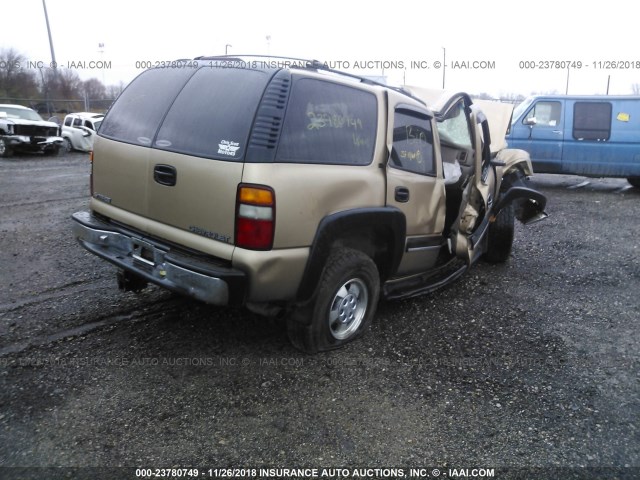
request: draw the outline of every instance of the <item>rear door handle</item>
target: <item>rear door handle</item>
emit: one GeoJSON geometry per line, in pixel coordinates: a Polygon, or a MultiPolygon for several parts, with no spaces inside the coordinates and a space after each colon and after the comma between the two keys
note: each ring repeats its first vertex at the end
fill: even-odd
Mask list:
{"type": "Polygon", "coordinates": [[[175,186],[177,181],[177,170],[173,166],[161,164],[157,164],[154,168],[154,180],[158,183],[162,185],[169,186],[175,186]]]}
{"type": "Polygon", "coordinates": [[[400,186],[395,188],[395,200],[401,203],[407,203],[409,200],[410,196],[410,192],[408,188],[403,186],[400,186]]]}

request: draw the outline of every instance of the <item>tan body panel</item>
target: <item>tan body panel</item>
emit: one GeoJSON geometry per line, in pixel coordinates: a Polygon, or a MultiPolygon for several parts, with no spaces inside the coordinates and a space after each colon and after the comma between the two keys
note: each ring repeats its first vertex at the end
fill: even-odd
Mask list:
{"type": "Polygon", "coordinates": [[[230,260],[233,249],[235,222],[235,203],[237,187],[241,180],[243,163],[222,161],[191,156],[137,146],[98,137],[93,165],[94,179],[94,194],[97,198],[110,199],[109,203],[97,200],[92,201],[92,209],[124,223],[136,229],[162,238],[166,231],[168,240],[230,260]],[[175,167],[177,180],[174,186],[161,185],[154,180],[154,167],[161,164],[175,167]],[[195,235],[191,230],[201,232],[195,235]]]}
{"type": "Polygon", "coordinates": [[[237,187],[242,177],[243,163],[217,160],[191,156],[158,150],[154,150],[148,170],[149,179],[148,196],[149,203],[148,216],[154,219],[185,230],[195,227],[217,235],[228,240],[211,240],[234,244],[235,215],[237,187]],[[159,164],[174,166],[177,172],[177,181],[175,186],[166,186],[153,181],[153,168],[159,164]]]}
{"type": "Polygon", "coordinates": [[[147,198],[148,181],[147,180],[149,160],[151,153],[151,149],[112,140],[97,136],[94,146],[93,177],[93,187],[94,195],[107,197],[110,201],[110,205],[139,215],[146,216],[148,207],[147,198]]]}
{"type": "Polygon", "coordinates": [[[233,266],[245,272],[249,281],[249,287],[247,301],[256,303],[294,300],[306,266],[309,253],[309,247],[264,251],[254,251],[236,248],[233,257],[233,266]]]}
{"type": "MultiPolygon", "coordinates": [[[[386,201],[388,205],[393,205],[404,213],[406,220],[406,242],[417,239],[428,239],[441,236],[444,228],[446,212],[446,198],[441,155],[435,122],[432,118],[431,125],[434,141],[434,149],[433,153],[436,172],[435,176],[422,175],[394,168],[389,161],[386,166],[387,184],[386,201]],[[400,202],[395,199],[395,191],[397,187],[409,189],[410,198],[408,202],[400,202]]],[[[397,276],[411,275],[419,272],[423,272],[435,264],[438,254],[438,248],[417,249],[410,252],[406,243],[402,260],[397,272],[397,276]]],[[[388,101],[387,121],[389,126],[386,133],[386,149],[389,153],[393,147],[394,123],[395,112],[397,107],[405,108],[409,106],[419,112],[428,113],[423,104],[395,92],[389,92],[388,101]]]]}
{"type": "Polygon", "coordinates": [[[373,164],[368,166],[325,165],[276,163],[272,164],[246,163],[243,179],[244,183],[264,184],[274,189],[276,201],[276,225],[274,243],[274,249],[306,247],[312,244],[320,221],[326,216],[336,212],[359,208],[380,206],[384,205],[384,178],[382,170],[373,164]]]}
{"type": "MultiPolygon", "coordinates": [[[[442,162],[436,125],[433,119],[431,123],[434,141],[434,159],[436,171],[435,177],[421,175],[394,168],[387,162],[387,203],[396,207],[405,213],[407,220],[407,236],[440,234],[443,230],[445,219],[445,194],[442,162]],[[405,203],[397,202],[394,198],[395,186],[408,186],[411,194],[410,202],[405,203]]],[[[412,107],[419,112],[427,112],[426,107],[420,103],[395,92],[389,92],[387,114],[387,120],[389,127],[386,132],[386,150],[390,152],[393,145],[393,128],[395,111],[397,107],[412,107]]]]}
{"type": "Polygon", "coordinates": [[[523,170],[523,173],[528,176],[533,175],[533,171],[529,153],[524,150],[516,149],[504,149],[499,152],[496,158],[506,164],[502,169],[506,173],[514,169],[516,165],[523,170]]]}
{"type": "Polygon", "coordinates": [[[446,200],[444,182],[442,178],[422,176],[409,172],[388,167],[389,188],[387,190],[387,203],[398,208],[404,213],[407,220],[407,237],[418,236],[426,236],[436,234],[441,234],[444,228],[445,218],[446,200]],[[410,202],[405,203],[396,202],[394,198],[395,186],[408,186],[411,196],[410,202]]]}

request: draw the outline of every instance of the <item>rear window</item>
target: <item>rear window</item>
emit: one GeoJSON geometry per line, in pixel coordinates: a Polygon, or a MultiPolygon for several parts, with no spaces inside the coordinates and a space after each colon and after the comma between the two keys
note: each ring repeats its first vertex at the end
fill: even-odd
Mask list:
{"type": "Polygon", "coordinates": [[[376,137],[377,119],[377,101],[373,94],[354,88],[320,80],[302,78],[294,82],[276,157],[277,162],[367,165],[372,161],[376,137]]]}
{"type": "Polygon", "coordinates": [[[265,72],[257,70],[214,68],[203,67],[195,74],[179,94],[163,122],[153,146],[157,148],[196,156],[226,160],[237,160],[243,157],[249,134],[257,108],[269,78],[265,72]]]}
{"type": "Polygon", "coordinates": [[[264,71],[232,68],[203,67],[195,72],[190,69],[157,69],[144,72],[124,91],[102,122],[99,135],[124,142],[202,157],[226,160],[238,160],[242,158],[256,110],[269,77],[264,71]]]}
{"type": "Polygon", "coordinates": [[[160,124],[167,110],[189,77],[194,73],[192,69],[177,69],[154,69],[143,72],[123,91],[104,119],[100,135],[108,138],[138,145],[150,146],[160,124]]]}

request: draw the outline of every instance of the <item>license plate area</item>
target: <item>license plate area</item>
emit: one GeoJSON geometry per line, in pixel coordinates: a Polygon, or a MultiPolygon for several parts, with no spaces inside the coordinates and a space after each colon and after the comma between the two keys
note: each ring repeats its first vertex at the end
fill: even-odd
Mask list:
{"type": "Polygon", "coordinates": [[[156,263],[155,252],[155,248],[150,244],[146,242],[139,240],[133,240],[133,245],[132,258],[136,261],[155,268],[156,263]]]}

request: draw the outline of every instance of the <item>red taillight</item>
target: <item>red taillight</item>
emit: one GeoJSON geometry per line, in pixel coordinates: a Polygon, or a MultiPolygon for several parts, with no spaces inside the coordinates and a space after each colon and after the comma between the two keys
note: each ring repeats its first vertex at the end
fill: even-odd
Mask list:
{"type": "Polygon", "coordinates": [[[90,194],[92,198],[94,193],[93,182],[93,158],[94,152],[90,151],[89,159],[90,163],[90,194]]]}
{"type": "Polygon", "coordinates": [[[235,244],[239,247],[255,250],[271,250],[273,243],[275,224],[275,192],[270,188],[265,186],[240,184],[237,191],[235,244]]]}

